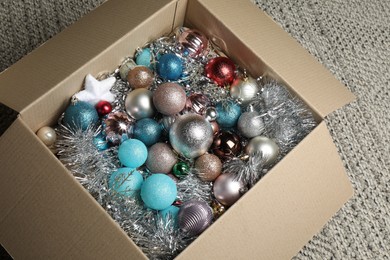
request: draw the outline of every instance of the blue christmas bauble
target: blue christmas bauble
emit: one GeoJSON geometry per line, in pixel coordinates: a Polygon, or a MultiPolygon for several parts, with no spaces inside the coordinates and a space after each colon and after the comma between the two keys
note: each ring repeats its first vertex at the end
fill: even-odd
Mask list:
{"type": "Polygon", "coordinates": [[[223,101],[225,102],[221,102],[217,103],[215,107],[217,112],[217,116],[216,120],[220,127],[224,128],[228,128],[233,127],[236,125],[239,118],[241,114],[241,109],[239,104],[235,102],[231,101],[223,101]]]}
{"type": "Polygon", "coordinates": [[[160,124],[156,121],[153,119],[149,118],[145,118],[136,122],[134,126],[133,133],[134,138],[139,140],[143,142],[146,146],[150,146],[158,142],[161,136],[162,132],[162,128],[160,124]]]}
{"type": "Polygon", "coordinates": [[[183,65],[182,61],[179,57],[174,54],[170,53],[161,56],[158,61],[157,66],[157,70],[159,75],[163,78],[167,80],[178,80],[180,77],[182,73],[183,69],[183,65]]]}
{"type": "Polygon", "coordinates": [[[162,174],[153,174],[147,178],[144,182],[141,188],[141,197],[143,201],[147,207],[156,210],[162,210],[167,208],[175,201],[177,194],[177,188],[175,183],[168,175],[162,174]]]}
{"type": "Polygon", "coordinates": [[[152,54],[150,48],[144,48],[139,52],[137,53],[136,60],[135,60],[137,65],[145,66],[151,69],[153,69],[153,66],[151,62],[152,60],[152,54]]]}
{"type": "Polygon", "coordinates": [[[134,197],[140,190],[143,182],[143,177],[140,172],[136,171],[135,169],[129,168],[119,168],[119,169],[111,174],[108,184],[109,188],[113,190],[119,194],[130,197],[134,197]]]}
{"type": "Polygon", "coordinates": [[[144,143],[139,140],[135,139],[128,139],[120,144],[118,151],[118,157],[120,162],[127,167],[134,168],[140,167],[140,166],[144,164],[147,158],[147,149],[144,143]]]}
{"type": "Polygon", "coordinates": [[[74,130],[79,129],[85,131],[88,127],[92,127],[96,125],[99,121],[99,117],[97,112],[94,106],[84,101],[79,101],[74,104],[69,105],[64,114],[63,123],[67,126],[74,130]]]}
{"type": "Polygon", "coordinates": [[[102,151],[108,149],[109,147],[108,141],[106,140],[106,136],[101,133],[99,134],[93,138],[93,142],[96,147],[99,151],[102,151]]]}
{"type": "Polygon", "coordinates": [[[174,222],[174,226],[178,226],[178,220],[177,222],[178,216],[179,210],[181,210],[177,207],[172,205],[167,208],[160,211],[158,213],[162,218],[164,221],[168,221],[170,219],[174,222]]]}

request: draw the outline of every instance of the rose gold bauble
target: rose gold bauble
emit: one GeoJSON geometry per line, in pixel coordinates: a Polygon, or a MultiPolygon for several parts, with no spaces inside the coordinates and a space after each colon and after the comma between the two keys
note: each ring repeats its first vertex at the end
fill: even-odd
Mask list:
{"type": "Polygon", "coordinates": [[[128,81],[131,87],[136,88],[134,89],[141,88],[147,88],[151,86],[154,80],[154,76],[152,71],[148,68],[144,66],[136,66],[136,67],[129,71],[127,78],[128,81]]]}
{"type": "Polygon", "coordinates": [[[186,101],[186,96],[185,92],[181,86],[175,83],[164,83],[159,86],[153,93],[153,101],[154,105],[159,112],[165,115],[173,115],[179,113],[185,107],[186,101]]]}
{"type": "Polygon", "coordinates": [[[206,37],[200,32],[199,31],[194,29],[190,29],[182,27],[178,31],[178,40],[180,44],[184,47],[184,51],[188,53],[188,55],[192,57],[196,57],[202,54],[205,54],[207,50],[208,45],[208,41],[206,37]]]}
{"type": "Polygon", "coordinates": [[[199,172],[198,176],[201,180],[206,181],[214,181],[221,173],[222,169],[222,165],[221,161],[216,155],[210,154],[205,154],[201,156],[195,161],[195,167],[199,172]]]}

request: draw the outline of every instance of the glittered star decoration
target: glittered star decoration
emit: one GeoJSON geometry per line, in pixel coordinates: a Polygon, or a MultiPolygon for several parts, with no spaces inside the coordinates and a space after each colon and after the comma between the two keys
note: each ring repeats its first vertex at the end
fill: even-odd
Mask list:
{"type": "Polygon", "coordinates": [[[115,99],[115,95],[110,92],[111,87],[112,88],[116,81],[115,77],[110,77],[103,80],[99,81],[90,74],[88,74],[85,79],[85,89],[75,94],[75,97],[80,101],[84,101],[89,103],[95,106],[98,102],[104,100],[112,103],[115,99]]]}

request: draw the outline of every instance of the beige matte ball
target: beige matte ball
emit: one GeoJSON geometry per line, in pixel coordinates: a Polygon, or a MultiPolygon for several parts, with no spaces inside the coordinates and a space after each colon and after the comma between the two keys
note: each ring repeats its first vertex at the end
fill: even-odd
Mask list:
{"type": "Polygon", "coordinates": [[[46,126],[44,126],[37,131],[37,135],[40,140],[47,146],[50,146],[54,144],[56,140],[56,133],[54,129],[50,127],[46,126]]]}

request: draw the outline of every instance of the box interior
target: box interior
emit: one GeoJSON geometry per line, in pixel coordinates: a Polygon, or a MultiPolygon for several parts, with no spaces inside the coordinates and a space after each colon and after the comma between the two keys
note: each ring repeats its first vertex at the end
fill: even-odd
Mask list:
{"type": "MultiPolygon", "coordinates": [[[[94,249],[97,257],[116,255],[120,259],[125,255],[140,259],[145,257],[124,233],[40,141],[33,133],[44,125],[53,125],[69,103],[70,97],[81,88],[85,75],[89,73],[94,75],[115,69],[125,56],[132,56],[136,47],[181,25],[197,28],[204,32],[236,62],[253,76],[268,75],[282,82],[311,108],[318,122],[330,112],[353,99],[351,94],[305,51],[270,19],[248,1],[231,1],[228,6],[224,1],[188,0],[140,1],[110,0],[0,75],[0,82],[4,83],[0,96],[8,98],[0,101],[20,112],[20,116],[0,141],[1,147],[11,147],[10,154],[0,156],[8,160],[5,164],[5,171],[24,173],[20,176],[2,174],[1,179],[2,186],[0,196],[6,199],[0,221],[3,232],[0,241],[16,257],[40,255],[51,257],[88,256],[94,249]],[[38,234],[43,235],[41,239],[29,245],[20,245],[17,240],[27,241],[38,234]],[[112,249],[104,249],[104,244],[114,241],[112,249]],[[17,164],[20,156],[25,156],[25,165],[17,164]],[[17,82],[15,80],[22,71],[27,74],[17,82]],[[62,227],[57,229],[65,218],[71,218],[62,227]],[[130,17],[127,10],[139,10],[130,17]],[[26,211],[31,215],[31,219],[24,218],[26,211]],[[41,208],[45,217],[40,214],[41,208]]],[[[312,133],[276,166],[250,191],[210,228],[177,258],[181,259],[201,254],[205,257],[242,256],[242,252],[253,257],[260,253],[273,258],[291,257],[318,231],[327,220],[352,194],[350,185],[324,123],[321,123],[312,133]],[[261,241],[261,247],[249,241],[261,241]]]]}

